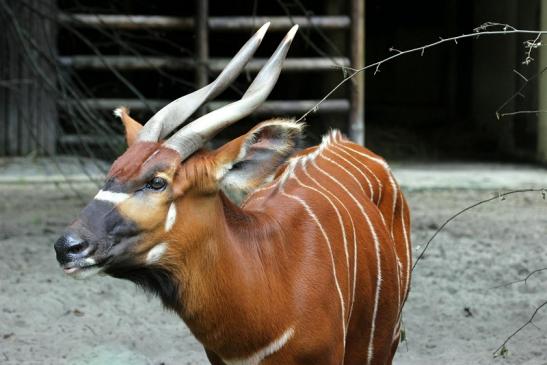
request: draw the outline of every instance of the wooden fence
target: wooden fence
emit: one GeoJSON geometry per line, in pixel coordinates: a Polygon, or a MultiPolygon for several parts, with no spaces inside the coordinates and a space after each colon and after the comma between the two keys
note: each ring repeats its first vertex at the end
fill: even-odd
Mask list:
{"type": "MultiPolygon", "coordinates": [[[[93,14],[55,11],[55,0],[28,0],[21,2],[14,0],[6,0],[10,6],[0,10],[6,16],[0,27],[8,37],[0,37],[0,46],[9,52],[0,55],[0,155],[23,155],[33,152],[53,154],[59,144],[101,143],[102,139],[89,135],[65,133],[59,128],[58,117],[63,111],[76,105],[94,110],[110,110],[123,104],[134,110],[156,110],[169,102],[163,99],[122,98],[116,97],[64,98],[57,96],[55,79],[49,75],[64,69],[76,72],[113,70],[120,72],[166,70],[192,70],[194,74],[196,87],[200,87],[210,82],[210,75],[221,71],[229,60],[209,55],[209,32],[249,32],[258,25],[270,20],[272,32],[287,30],[296,22],[304,29],[345,32],[351,46],[342,57],[312,57],[288,58],[283,72],[295,74],[333,70],[333,66],[359,68],[364,66],[364,0],[348,0],[348,14],[283,17],[245,16],[209,16],[209,0],[195,0],[195,17],[184,17],[152,15],[93,14]],[[185,58],[164,56],[91,55],[73,54],[56,55],[56,26],[87,29],[137,31],[145,29],[187,31],[195,31],[194,57],[185,58]],[[36,47],[29,51],[20,46],[22,37],[35,43],[36,47]],[[44,11],[55,16],[50,17],[44,16],[44,11]],[[12,15],[19,19],[15,24],[12,15]]],[[[345,116],[350,137],[360,143],[364,143],[364,78],[360,75],[346,85],[349,89],[345,97],[326,100],[317,111],[321,113],[337,113],[345,116]]],[[[305,99],[299,100],[275,100],[267,102],[256,112],[266,114],[275,113],[293,115],[307,111],[317,103],[317,99],[305,99]]],[[[261,68],[266,59],[256,58],[247,65],[247,71],[255,72],[261,68]]],[[[207,104],[202,111],[212,110],[228,102],[221,100],[207,104]]]]}

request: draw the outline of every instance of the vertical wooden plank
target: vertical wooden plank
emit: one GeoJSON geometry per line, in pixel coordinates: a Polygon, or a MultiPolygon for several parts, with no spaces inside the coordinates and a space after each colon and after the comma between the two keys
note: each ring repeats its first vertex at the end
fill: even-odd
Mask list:
{"type": "Polygon", "coordinates": [[[56,90],[52,90],[43,79],[44,75],[52,80],[55,79],[56,42],[55,23],[56,0],[28,0],[24,3],[13,0],[4,3],[9,8],[12,18],[3,19],[5,30],[3,40],[6,44],[7,56],[0,58],[0,65],[3,70],[7,70],[3,77],[10,81],[10,88],[3,88],[1,96],[4,102],[1,114],[5,144],[0,153],[6,155],[25,155],[33,151],[50,154],[55,152],[57,126],[58,120],[56,105],[56,90]],[[41,69],[40,73],[36,72],[36,68],[41,69]],[[17,32],[15,27],[20,27],[17,32]]]}
{"type": "MultiPolygon", "coordinates": [[[[49,87],[44,80],[40,80],[35,86],[33,93],[35,102],[34,124],[37,135],[36,140],[40,150],[40,153],[50,155],[55,154],[56,149],[58,130],[58,114],[55,93],[49,87]]],[[[57,26],[55,22],[57,11],[56,0],[33,0],[40,12],[33,14],[33,23],[39,25],[36,29],[35,35],[38,42],[41,46],[41,53],[50,60],[57,60],[57,26]],[[39,13],[48,14],[45,18],[40,16],[39,13]]],[[[42,58],[39,63],[45,71],[46,75],[54,75],[57,71],[53,63],[42,58]]],[[[54,80],[57,78],[52,76],[51,79],[54,80]]]]}
{"type": "MultiPolygon", "coordinates": [[[[351,18],[352,22],[351,29],[351,40],[350,44],[351,52],[351,63],[353,68],[358,69],[363,68],[365,64],[365,0],[351,0],[351,18]]],[[[349,121],[350,125],[349,130],[350,138],[357,143],[364,145],[365,141],[364,99],[364,74],[360,73],[354,77],[351,84],[352,89],[350,98],[351,106],[349,121]]]]}
{"type": "MultiPolygon", "coordinates": [[[[17,36],[13,27],[9,27],[7,34],[8,42],[8,48],[10,51],[8,54],[8,76],[12,83],[8,92],[7,109],[7,131],[6,135],[7,141],[7,155],[19,155],[18,140],[18,117],[19,89],[20,85],[18,81],[20,80],[19,63],[19,50],[16,46],[16,42],[17,36]]],[[[20,10],[20,5],[13,1],[9,1],[7,6],[11,6],[16,15],[20,10]]]]}
{"type": "MultiPolygon", "coordinates": [[[[541,111],[538,115],[538,124],[537,129],[538,133],[537,148],[537,157],[540,162],[547,163],[547,113],[544,112],[547,108],[547,78],[543,77],[539,77],[538,88],[538,109],[541,111]]],[[[541,1],[540,8],[540,29],[547,29],[547,5],[547,1],[541,1]]],[[[547,47],[539,47],[539,60],[537,63],[539,68],[545,67],[547,60],[547,47]]]]}
{"type": "MultiPolygon", "coordinates": [[[[195,43],[197,61],[196,72],[196,88],[200,88],[204,86],[208,83],[208,72],[207,65],[209,57],[209,47],[208,26],[209,0],[196,0],[196,45],[195,43]]],[[[199,109],[199,114],[204,114],[205,110],[205,106],[199,109]]]]}
{"type": "MultiPolygon", "coordinates": [[[[32,93],[33,85],[36,81],[32,76],[32,72],[28,64],[27,56],[25,51],[21,50],[18,52],[19,66],[19,82],[17,86],[18,98],[18,103],[12,106],[18,108],[18,117],[17,121],[18,127],[18,155],[26,155],[32,151],[32,129],[34,110],[34,106],[32,102],[32,93]]],[[[19,24],[24,27],[23,31],[27,33],[32,37],[35,33],[34,27],[29,10],[26,8],[20,8],[16,14],[19,24]]],[[[32,1],[28,5],[33,6],[32,1]]]]}
{"type": "Polygon", "coordinates": [[[8,103],[7,96],[8,98],[9,77],[8,66],[9,56],[11,51],[8,47],[7,38],[7,24],[6,14],[0,11],[0,34],[5,35],[6,36],[0,36],[0,49],[8,51],[0,53],[0,82],[3,82],[0,85],[0,156],[3,156],[7,154],[7,111],[8,103]]]}

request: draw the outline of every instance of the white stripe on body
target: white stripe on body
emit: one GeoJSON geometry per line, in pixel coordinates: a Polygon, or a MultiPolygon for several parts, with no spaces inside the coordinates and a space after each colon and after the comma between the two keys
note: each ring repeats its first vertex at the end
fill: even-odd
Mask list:
{"type": "MultiPolygon", "coordinates": [[[[406,255],[407,263],[406,270],[405,287],[405,291],[404,292],[406,297],[409,288],[410,282],[410,268],[412,263],[410,262],[411,250],[411,246],[410,246],[408,233],[406,229],[405,214],[405,206],[403,203],[401,211],[402,222],[403,236],[405,240],[406,255]]],[[[402,191],[401,194],[401,199],[402,197],[402,191]]]]}
{"type": "MultiPolygon", "coordinates": [[[[406,247],[409,248],[409,239],[404,222],[404,208],[402,192],[398,187],[393,177],[391,170],[385,161],[382,159],[374,157],[353,149],[349,146],[348,146],[342,144],[334,146],[336,147],[340,146],[350,150],[381,165],[386,171],[388,175],[389,181],[393,191],[392,217],[392,221],[391,234],[394,239],[393,231],[394,229],[393,224],[395,211],[396,207],[397,195],[400,195],[401,201],[402,227],[404,232],[405,244],[406,247]]],[[[410,262],[407,266],[407,282],[410,275],[410,262]]],[[[407,250],[407,263],[410,259],[410,251],[407,250]]],[[[369,168],[361,162],[360,162],[364,167],[369,168]]],[[[404,286],[408,288],[408,283],[404,286]]]]}
{"type": "Polygon", "coordinates": [[[275,187],[278,182],[279,181],[274,181],[274,182],[270,184],[255,190],[251,192],[241,205],[241,207],[245,207],[248,203],[249,201],[254,199],[257,200],[264,199],[265,197],[266,196],[262,196],[256,197],[256,195],[260,193],[275,187]]]}
{"type": "Polygon", "coordinates": [[[345,335],[346,333],[345,313],[345,309],[344,302],[342,293],[337,277],[336,268],[331,244],[330,240],[323,227],[321,223],[313,211],[307,203],[301,198],[295,195],[288,194],[281,188],[280,193],[284,196],[296,201],[301,204],[311,218],[320,230],[324,238],[328,248],[330,256],[333,269],[333,276],[335,283],[336,288],[338,293],[341,306],[342,328],[343,347],[345,351],[346,341],[345,335]]]}
{"type": "Polygon", "coordinates": [[[349,218],[351,224],[353,236],[353,253],[354,257],[353,264],[353,279],[351,301],[347,322],[348,327],[351,319],[352,312],[355,299],[356,282],[357,272],[357,240],[354,222],[350,212],[341,200],[335,194],[331,192],[323,186],[307,171],[306,165],[302,166],[304,174],[317,185],[317,186],[339,202],[346,212],[349,218]]]}
{"type": "MultiPolygon", "coordinates": [[[[370,189],[372,189],[371,181],[367,176],[371,176],[378,182],[378,204],[382,199],[384,189],[382,182],[374,172],[368,167],[366,163],[355,157],[359,155],[378,164],[386,171],[392,193],[391,227],[387,227],[394,239],[394,222],[398,196],[401,192],[396,183],[386,162],[381,158],[367,154],[353,148],[348,140],[342,139],[340,134],[335,131],[324,137],[322,142],[316,150],[307,155],[295,157],[289,161],[289,164],[278,180],[270,185],[252,192],[247,201],[254,199],[264,199],[267,195],[254,198],[256,193],[276,187],[284,195],[300,202],[308,212],[310,216],[320,228],[329,246],[331,254],[331,260],[334,260],[330,243],[319,221],[306,202],[297,196],[291,195],[283,191],[284,184],[295,176],[295,170],[299,165],[303,167],[304,172],[318,187],[317,192],[321,189],[326,194],[337,200],[346,211],[351,219],[349,212],[337,196],[323,187],[306,171],[306,166],[309,162],[316,168],[340,186],[357,205],[369,227],[374,241],[374,248],[376,252],[377,276],[372,323],[368,349],[367,364],[371,364],[374,354],[374,339],[376,331],[376,323],[381,290],[382,277],[381,256],[378,237],[370,219],[366,213],[363,206],[355,197],[341,182],[319,167],[316,163],[316,159],[320,156],[344,171],[353,179],[358,182],[358,186],[364,192],[362,186],[353,174],[336,160],[340,159],[357,169],[367,182],[370,189]],[[328,150],[338,157],[334,160],[324,156],[321,152],[332,146],[328,150]],[[366,175],[355,165],[361,165],[366,171],[366,175]],[[349,155],[348,160],[339,154],[349,155]],[[332,149],[336,149],[340,153],[334,153],[332,149]],[[350,162],[350,157],[356,164],[350,162]]],[[[344,327],[348,326],[355,296],[356,271],[357,265],[356,237],[355,228],[352,220],[352,227],[354,231],[354,269],[353,292],[347,323],[343,323],[344,327]]],[[[400,278],[396,282],[401,283],[402,270],[401,263],[396,250],[395,255],[397,259],[398,270],[396,274],[400,278]]],[[[405,242],[408,249],[408,233],[404,224],[404,206],[402,206],[403,231],[405,242]]],[[[334,273],[338,291],[342,304],[343,299],[335,270],[334,273]]],[[[407,292],[409,281],[409,265],[407,265],[407,277],[404,284],[407,292]]],[[[399,288],[398,294],[399,308],[402,303],[401,288],[399,288]]],[[[400,329],[400,318],[398,318],[396,334],[400,329]]],[[[386,223],[382,211],[379,217],[386,223]]],[[[407,249],[407,260],[411,252],[407,249]]],[[[332,206],[334,200],[328,199],[332,206]]],[[[301,181],[296,178],[298,183],[303,185],[301,181]]],[[[371,190],[371,196],[375,191],[371,190]]]]}
{"type": "Polygon", "coordinates": [[[366,213],[363,206],[347,188],[332,176],[318,166],[315,160],[313,160],[312,165],[326,176],[328,177],[341,187],[352,199],[356,203],[366,221],[372,236],[373,236],[374,245],[376,253],[377,269],[377,278],[373,313],[369,344],[368,349],[367,364],[370,364],[373,356],[373,342],[376,324],[376,320],[378,309],[379,298],[381,286],[382,277],[380,257],[380,250],[378,237],[370,219],[366,213]]]}
{"type": "MultiPolygon", "coordinates": [[[[349,256],[347,239],[343,220],[341,215],[338,209],[331,199],[325,194],[319,190],[302,182],[295,174],[293,177],[298,184],[308,189],[318,193],[322,196],[327,200],[334,210],[337,216],[340,226],[342,232],[347,269],[348,294],[348,303],[350,300],[350,289],[351,285],[350,272],[349,256]]],[[[345,329],[345,334],[347,337],[347,326],[345,329]]],[[[345,311],[342,316],[346,316],[345,311]]],[[[335,267],[332,271],[336,272],[335,267]]],[[[341,306],[344,308],[344,305],[341,306]]]]}
{"type": "MultiPolygon", "coordinates": [[[[374,201],[374,190],[371,182],[367,176],[354,164],[344,157],[334,151],[334,148],[328,150],[328,151],[347,163],[353,167],[359,173],[360,173],[367,183],[369,187],[370,195],[370,200],[374,201]]],[[[359,180],[353,176],[354,175],[349,172],[349,170],[345,170],[357,181],[359,180]]],[[[335,146],[334,144],[333,147],[335,146]]]]}
{"type": "Polygon", "coordinates": [[[390,228],[393,233],[393,223],[396,204],[397,196],[398,192],[397,185],[394,180],[390,169],[386,162],[383,159],[369,155],[360,151],[358,151],[345,144],[341,144],[341,146],[370,160],[374,161],[382,166],[386,170],[389,180],[391,186],[393,191],[393,195],[392,202],[393,200],[392,209],[392,218],[391,222],[392,226],[390,228]]]}
{"type": "Polygon", "coordinates": [[[366,194],[362,186],[357,178],[352,174],[343,166],[330,158],[323,155],[319,155],[325,160],[328,161],[332,164],[338,167],[348,174],[356,183],[359,187],[362,192],[366,195],[366,194]]]}
{"type": "Polygon", "coordinates": [[[341,144],[334,144],[332,147],[342,153],[346,155],[362,166],[365,169],[373,176],[376,181],[378,185],[378,202],[380,202],[382,197],[383,189],[383,185],[381,181],[373,171],[364,163],[351,154],[346,151],[341,144]]]}
{"type": "Polygon", "coordinates": [[[394,180],[390,170],[388,170],[388,176],[390,184],[392,188],[393,194],[392,217],[391,222],[391,227],[390,227],[392,234],[393,239],[394,237],[393,232],[394,228],[394,224],[396,207],[397,200],[399,191],[398,192],[398,187],[394,180]]]}
{"type": "Polygon", "coordinates": [[[130,197],[130,195],[125,193],[113,192],[105,190],[99,190],[99,191],[94,198],[96,200],[109,202],[113,204],[118,204],[126,200],[130,197]]]}
{"type": "Polygon", "coordinates": [[[293,326],[287,330],[279,337],[263,348],[256,352],[252,355],[246,358],[240,359],[234,359],[230,360],[226,359],[222,359],[226,365],[259,365],[262,360],[278,351],[293,337],[295,332],[293,326]]]}
{"type": "MultiPolygon", "coordinates": [[[[391,232],[392,238],[395,239],[394,232],[394,218],[396,208],[397,198],[399,195],[401,199],[401,217],[402,221],[403,237],[405,241],[406,255],[407,261],[405,282],[403,283],[404,287],[403,295],[405,296],[408,291],[410,276],[410,254],[409,239],[405,224],[404,215],[404,209],[402,191],[398,189],[398,187],[393,177],[391,170],[384,160],[366,154],[356,150],[346,145],[341,146],[379,164],[381,166],[386,170],[393,195],[391,227],[389,227],[391,232]]],[[[405,297],[401,297],[401,291],[399,287],[399,313],[398,322],[400,322],[400,311],[405,297]]],[[[395,249],[395,253],[399,266],[402,266],[397,252],[395,249]]],[[[403,271],[398,271],[399,278],[403,271]]],[[[397,283],[401,283],[399,279],[397,283]]]]}
{"type": "MultiPolygon", "coordinates": [[[[377,204],[381,204],[380,203],[382,199],[383,189],[383,185],[381,181],[367,165],[363,162],[343,149],[345,146],[340,143],[338,144],[333,144],[332,147],[345,154],[352,158],[352,159],[358,163],[370,173],[376,180],[378,184],[378,192],[379,190],[377,204]]],[[[387,226],[385,219],[384,214],[381,210],[379,210],[380,214],[383,224],[387,226]]],[[[356,165],[351,164],[363,175],[364,175],[362,171],[359,170],[356,165]]],[[[393,229],[391,229],[391,234],[393,239],[393,229]]],[[[372,196],[371,199],[372,201],[372,196]]]]}
{"type": "Polygon", "coordinates": [[[376,162],[388,171],[389,171],[389,167],[385,161],[381,158],[372,156],[357,150],[346,144],[353,144],[352,142],[348,141],[343,141],[343,139],[339,145],[344,148],[349,150],[362,156],[368,159],[376,162]]]}
{"type": "MultiPolygon", "coordinates": [[[[401,307],[401,264],[399,256],[396,247],[392,247],[392,249],[398,265],[396,269],[397,281],[397,308],[400,309],[401,307]]],[[[387,171],[391,184],[392,188],[394,192],[393,197],[393,203],[391,225],[390,230],[390,234],[392,238],[393,242],[395,242],[394,225],[394,217],[397,199],[398,196],[397,191],[397,187],[391,175],[390,171],[387,171]]],[[[373,193],[372,186],[370,182],[366,176],[353,164],[341,156],[330,149],[326,151],[328,151],[334,154],[338,157],[351,164],[368,182],[371,193],[370,199],[373,201],[373,193]]],[[[341,168],[356,181],[357,181],[356,177],[352,175],[350,171],[346,169],[341,165],[323,155],[320,156],[332,163],[341,168]]],[[[382,221],[385,226],[386,224],[385,219],[382,211],[379,210],[382,221]]],[[[332,146],[335,147],[334,143],[332,146]]]]}

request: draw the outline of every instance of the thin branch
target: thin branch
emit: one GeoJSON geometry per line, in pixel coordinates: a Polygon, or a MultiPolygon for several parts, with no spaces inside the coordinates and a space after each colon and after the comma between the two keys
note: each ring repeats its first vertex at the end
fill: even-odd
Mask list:
{"type": "Polygon", "coordinates": [[[519,76],[526,82],[530,81],[522,74],[515,69],[513,69],[514,74],[515,73],[519,76]]]}
{"type": "Polygon", "coordinates": [[[542,69],[526,79],[525,83],[513,94],[503,103],[498,108],[495,112],[498,119],[501,117],[505,115],[511,115],[507,113],[501,113],[501,109],[502,110],[512,101],[518,96],[524,97],[523,91],[529,86],[531,82],[537,80],[547,69],[547,67],[543,67],[542,69]]]}
{"type": "Polygon", "coordinates": [[[526,57],[522,64],[527,65],[528,65],[534,60],[531,56],[532,49],[536,49],[540,47],[541,45],[540,39],[542,34],[540,33],[538,34],[537,34],[536,38],[532,40],[528,40],[524,42],[525,49],[527,50],[525,53],[526,57]]]}
{"type": "Polygon", "coordinates": [[[493,352],[493,356],[496,357],[502,356],[504,358],[507,353],[507,348],[506,346],[509,341],[516,335],[529,325],[533,324],[533,321],[538,312],[545,306],[547,305],[547,301],[544,301],[541,305],[536,308],[531,316],[527,322],[526,322],[505,339],[505,341],[493,352]]]}
{"type": "Polygon", "coordinates": [[[510,116],[526,114],[536,114],[546,113],[547,111],[547,110],[522,110],[520,111],[510,112],[497,114],[499,119],[506,116],[510,116]]]}
{"type": "Polygon", "coordinates": [[[475,203],[461,210],[447,219],[434,233],[429,239],[425,245],[425,246],[413,265],[412,270],[413,271],[418,263],[423,257],[425,253],[429,247],[431,243],[440,232],[444,229],[446,225],[459,216],[464,213],[470,210],[479,206],[495,200],[505,200],[505,197],[514,194],[532,192],[539,192],[542,194],[542,198],[545,199],[546,190],[547,188],[532,188],[530,189],[524,189],[514,190],[503,193],[499,193],[495,196],[475,203]]]}
{"type": "Polygon", "coordinates": [[[429,44],[398,52],[384,59],[368,65],[357,70],[343,79],[317,103],[300,117],[297,122],[303,121],[309,114],[317,110],[322,103],[344,84],[358,74],[368,69],[375,68],[374,74],[379,73],[381,65],[401,56],[419,52],[423,55],[425,50],[449,42],[456,42],[461,39],[474,38],[479,38],[480,36],[493,35],[503,35],[526,34],[540,35],[547,34],[547,31],[527,30],[520,30],[506,24],[490,23],[485,23],[479,27],[475,28],[473,33],[465,34],[448,38],[442,38],[435,42],[429,44]],[[487,30],[493,27],[502,27],[502,30],[487,30]]]}
{"type": "Polygon", "coordinates": [[[522,282],[526,285],[527,285],[527,281],[533,276],[536,274],[541,272],[547,270],[547,267],[543,268],[542,268],[534,270],[527,275],[523,279],[519,279],[514,281],[499,285],[491,288],[492,289],[496,289],[504,287],[507,287],[518,283],[522,283],[522,282]]]}

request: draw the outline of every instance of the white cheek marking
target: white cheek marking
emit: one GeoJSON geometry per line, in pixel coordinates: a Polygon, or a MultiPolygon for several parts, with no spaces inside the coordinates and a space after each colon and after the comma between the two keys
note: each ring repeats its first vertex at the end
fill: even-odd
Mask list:
{"type": "Polygon", "coordinates": [[[84,261],[86,264],[87,265],[92,266],[90,265],[94,265],[96,264],[96,260],[93,258],[85,258],[84,261]]]}
{"type": "Polygon", "coordinates": [[[294,328],[291,327],[287,330],[278,338],[269,344],[252,355],[246,358],[242,359],[237,359],[229,360],[223,359],[223,362],[227,365],[259,365],[262,360],[267,357],[278,351],[293,337],[294,333],[294,328]]]}
{"type": "Polygon", "coordinates": [[[164,242],[159,244],[158,244],[151,249],[148,253],[146,258],[146,262],[147,264],[151,264],[157,262],[163,255],[167,249],[168,245],[168,244],[164,242]]]}
{"type": "Polygon", "coordinates": [[[94,198],[96,200],[109,202],[114,204],[118,204],[124,201],[130,197],[130,195],[125,193],[121,193],[102,190],[100,190],[94,198]]]}
{"type": "Polygon", "coordinates": [[[177,213],[176,210],[176,206],[174,202],[173,201],[170,205],[165,222],[165,231],[170,231],[172,228],[175,222],[177,213]]]}

